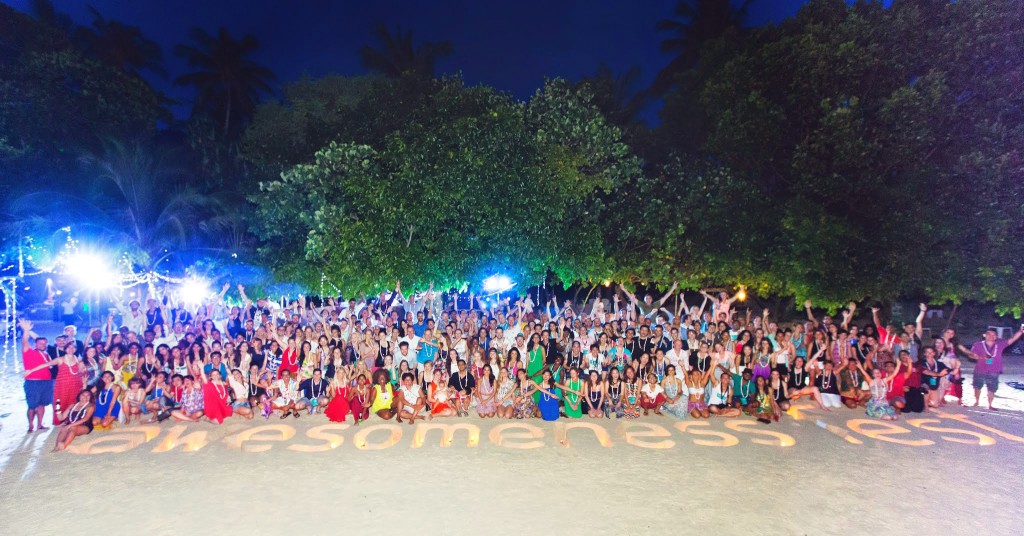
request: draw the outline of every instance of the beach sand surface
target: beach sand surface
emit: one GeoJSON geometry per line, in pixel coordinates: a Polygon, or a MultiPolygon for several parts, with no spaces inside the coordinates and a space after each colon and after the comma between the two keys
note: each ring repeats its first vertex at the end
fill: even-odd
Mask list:
{"type": "MultiPolygon", "coordinates": [[[[540,448],[524,450],[509,447],[527,440],[509,437],[510,429],[493,442],[490,431],[506,421],[447,418],[443,424],[466,423],[480,427],[477,445],[470,446],[467,432],[456,432],[450,446],[441,447],[442,432],[430,431],[419,446],[412,426],[403,425],[394,445],[381,450],[360,450],[360,440],[372,446],[392,442],[392,431],[378,419],[335,432],[342,440],[325,452],[296,452],[293,445],[327,448],[329,442],[308,437],[309,430],[328,423],[323,416],[247,421],[232,419],[221,425],[202,423],[185,425],[183,435],[205,432],[201,449],[186,453],[187,441],[167,439],[175,423],[162,423],[149,441],[139,427],[122,427],[81,438],[78,453],[50,453],[54,432],[26,434],[22,408],[8,398],[0,432],[0,535],[51,535],[272,534],[405,533],[451,535],[516,534],[753,534],[766,535],[875,534],[1018,535],[1024,467],[1024,413],[948,408],[945,417],[918,414],[908,419],[938,419],[917,424],[972,431],[992,440],[991,444],[970,434],[924,430],[902,419],[894,425],[907,431],[883,437],[919,444],[899,444],[853,431],[857,426],[869,431],[881,425],[857,425],[864,412],[804,410],[778,424],[761,425],[746,417],[740,425],[650,416],[628,424],[604,419],[592,421],[609,434],[603,444],[589,429],[571,429],[564,445],[564,420],[557,424],[529,421],[542,435],[540,448]],[[284,426],[295,434],[285,441],[267,441],[274,430],[238,444],[238,434],[259,426],[284,426]],[[125,448],[124,436],[138,438],[132,448],[118,453],[92,453],[103,448],[125,448]],[[637,434],[658,429],[665,429],[666,437],[644,437],[637,434]],[[755,433],[762,430],[785,434],[793,444],[781,437],[755,433]],[[965,418],[1002,435],[956,420],[965,418]],[[374,431],[360,439],[357,432],[373,426],[374,431]],[[113,441],[92,443],[104,434],[113,441]]],[[[5,393],[20,382],[10,376],[2,378],[5,393]]]]}

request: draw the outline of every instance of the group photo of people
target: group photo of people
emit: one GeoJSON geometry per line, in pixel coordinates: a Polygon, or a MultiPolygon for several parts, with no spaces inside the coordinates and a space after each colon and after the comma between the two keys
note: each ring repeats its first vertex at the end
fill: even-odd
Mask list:
{"type": "Polygon", "coordinates": [[[225,300],[231,284],[201,304],[189,306],[157,293],[123,304],[100,325],[82,331],[70,324],[53,341],[34,332],[32,321],[20,320],[29,434],[56,426],[55,452],[67,448],[76,437],[125,425],[144,423],[306,418],[358,424],[370,420],[391,420],[412,425],[418,421],[472,416],[483,419],[685,419],[750,418],[766,424],[780,422],[797,399],[824,411],[858,411],[876,419],[894,420],[904,413],[922,413],[949,404],[980,403],[983,390],[990,410],[1002,370],[1004,351],[1024,335],[1024,327],[1004,340],[992,329],[971,345],[962,344],[953,328],[924,341],[922,323],[928,306],[921,304],[917,317],[902,323],[881,319],[878,307],[858,320],[858,305],[852,302],[838,316],[816,315],[809,301],[802,316],[790,322],[775,321],[767,308],[754,312],[725,292],[700,292],[690,305],[675,283],[664,295],[639,297],[620,285],[608,299],[538,303],[529,295],[490,296],[424,291],[405,294],[398,282],[393,290],[370,298],[251,299],[238,284],[236,300],[225,300]],[[964,372],[971,372],[974,400],[963,400],[964,372]]]}

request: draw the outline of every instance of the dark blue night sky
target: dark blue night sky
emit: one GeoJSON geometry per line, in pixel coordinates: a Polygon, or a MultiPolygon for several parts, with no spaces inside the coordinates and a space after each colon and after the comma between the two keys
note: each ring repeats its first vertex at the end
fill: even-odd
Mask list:
{"type": "MultiPolygon", "coordinates": [[[[548,77],[578,78],[593,73],[602,60],[618,72],[639,65],[645,87],[670,58],[658,50],[662,36],[653,29],[658,20],[670,17],[677,0],[607,1],[470,1],[464,0],[406,1],[384,0],[358,2],[319,0],[272,1],[266,0],[231,1],[209,0],[54,0],[57,10],[70,14],[80,25],[92,21],[86,5],[94,5],[104,16],[141,27],[147,37],[161,44],[171,78],[188,70],[186,64],[172,54],[173,45],[187,40],[189,28],[198,25],[212,32],[222,25],[237,37],[248,32],[257,36],[263,47],[257,58],[275,72],[282,83],[308,75],[363,73],[356,51],[362,45],[375,43],[370,31],[376,21],[413,30],[415,40],[451,40],[456,51],[438,65],[442,73],[461,71],[469,84],[484,83],[526,99],[548,77]]],[[[751,26],[777,21],[795,14],[804,0],[758,0],[750,11],[751,26]]],[[[172,87],[168,81],[153,79],[153,83],[173,98],[187,102],[192,98],[188,89],[172,87]]],[[[1,0],[24,12],[29,9],[30,0],[1,0]]],[[[179,105],[173,110],[180,118],[188,115],[188,105],[179,105]]]]}

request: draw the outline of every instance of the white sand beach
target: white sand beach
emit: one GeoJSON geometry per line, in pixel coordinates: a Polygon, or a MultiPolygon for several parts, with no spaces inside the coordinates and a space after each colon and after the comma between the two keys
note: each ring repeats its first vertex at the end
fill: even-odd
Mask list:
{"type": "MultiPolygon", "coordinates": [[[[905,417],[890,428],[855,411],[800,410],[778,424],[762,425],[750,419],[696,421],[654,416],[627,423],[601,419],[570,430],[564,444],[566,422],[527,421],[535,437],[519,421],[495,433],[494,429],[509,422],[468,418],[430,424],[479,426],[479,435],[456,430],[449,446],[441,447],[443,431],[423,429],[422,445],[417,440],[417,428],[374,419],[359,426],[330,425],[323,416],[247,421],[232,419],[222,425],[165,423],[153,428],[123,426],[81,438],[71,452],[52,454],[52,431],[26,435],[18,397],[5,396],[0,465],[0,533],[7,535],[92,534],[206,534],[216,530],[234,534],[328,534],[374,531],[432,534],[683,534],[712,531],[722,534],[1016,534],[1024,448],[1024,414],[1015,411],[987,412],[962,408],[905,417]],[[600,441],[589,424],[608,432],[600,441]]],[[[18,378],[5,376],[4,393],[11,393],[18,378]]]]}

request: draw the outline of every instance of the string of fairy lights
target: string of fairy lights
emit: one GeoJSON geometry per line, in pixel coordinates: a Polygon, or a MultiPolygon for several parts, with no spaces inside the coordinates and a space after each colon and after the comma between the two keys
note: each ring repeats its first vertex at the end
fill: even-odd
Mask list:
{"type": "Polygon", "coordinates": [[[38,262],[51,256],[44,245],[39,245],[30,236],[19,239],[17,263],[7,269],[17,268],[13,275],[0,275],[0,290],[4,297],[4,331],[2,357],[0,368],[4,373],[11,368],[16,372],[20,372],[21,364],[17,322],[19,318],[17,292],[19,286],[26,278],[46,274],[75,276],[90,291],[122,291],[142,285],[152,288],[155,284],[176,284],[191,288],[191,294],[200,295],[209,291],[205,283],[193,277],[174,277],[154,271],[136,271],[126,251],[112,267],[107,263],[102,255],[86,251],[73,235],[70,226],[58,230],[66,234],[63,245],[49,263],[38,262]],[[34,267],[34,271],[26,271],[26,263],[34,267]]]}

